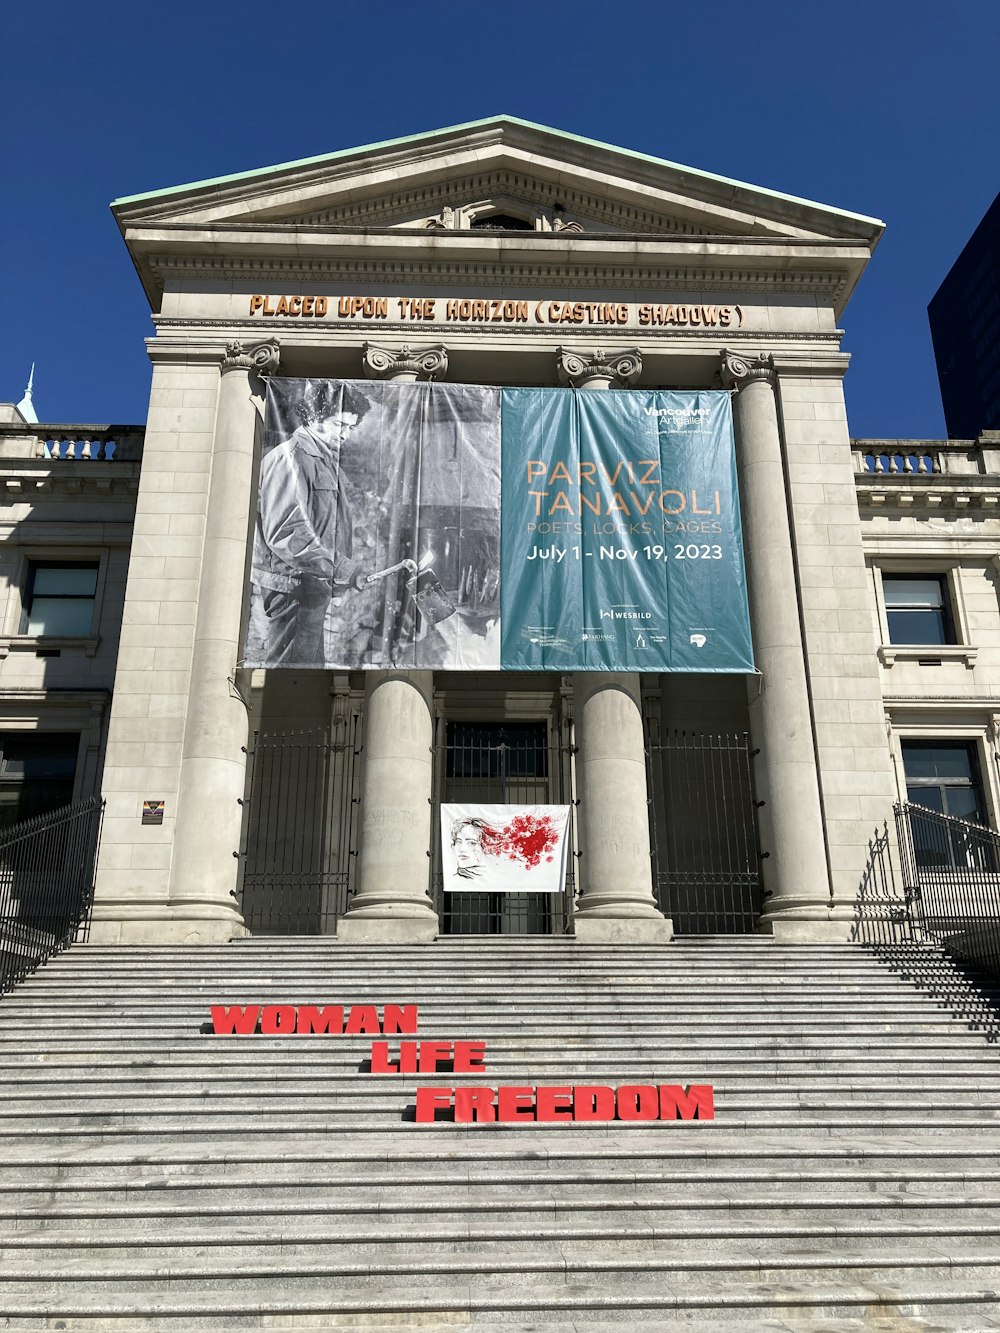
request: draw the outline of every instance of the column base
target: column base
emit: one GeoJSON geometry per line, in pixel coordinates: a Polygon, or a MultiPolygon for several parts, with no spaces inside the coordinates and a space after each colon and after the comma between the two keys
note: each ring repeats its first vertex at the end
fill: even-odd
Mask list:
{"type": "Polygon", "coordinates": [[[636,944],[667,944],[673,939],[672,920],[661,917],[613,917],[579,916],[574,919],[574,934],[579,943],[636,944]]]}
{"type": "Polygon", "coordinates": [[[345,943],[431,943],[438,937],[439,925],[436,914],[407,917],[372,917],[348,913],[338,921],[336,939],[345,943]]]}
{"type": "Polygon", "coordinates": [[[92,922],[87,942],[98,945],[171,944],[214,944],[227,943],[234,938],[246,938],[249,933],[237,914],[209,917],[175,916],[167,910],[156,911],[147,909],[141,914],[126,918],[96,917],[92,922]]]}
{"type": "Polygon", "coordinates": [[[783,897],[769,903],[757,924],[756,933],[770,936],[780,943],[849,943],[855,919],[854,907],[830,902],[820,903],[799,898],[783,897]]]}

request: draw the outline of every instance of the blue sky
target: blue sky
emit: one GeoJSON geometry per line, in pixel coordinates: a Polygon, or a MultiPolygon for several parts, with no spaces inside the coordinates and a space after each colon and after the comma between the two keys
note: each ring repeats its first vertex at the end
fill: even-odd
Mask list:
{"type": "Polygon", "coordinates": [[[0,400],[16,401],[36,360],[35,403],[43,421],[142,422],[150,383],[143,339],[152,332],[145,299],[108,207],[112,198],[504,113],[883,219],[889,228],[842,321],[853,362],[845,386],[854,436],[937,437],[944,428],[926,316],[927,302],[1000,187],[1000,4],[995,0],[844,0],[840,3],[640,0],[502,0],[276,3],[125,5],[116,0],[90,6],[43,1],[17,6],[4,19],[3,281],[0,290],[0,400]]]}

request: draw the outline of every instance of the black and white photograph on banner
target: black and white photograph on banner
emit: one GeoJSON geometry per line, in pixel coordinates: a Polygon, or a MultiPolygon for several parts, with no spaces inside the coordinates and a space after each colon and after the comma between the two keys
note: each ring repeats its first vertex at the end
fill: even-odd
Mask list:
{"type": "Polygon", "coordinates": [[[244,664],[253,667],[496,669],[499,665],[499,575],[500,433],[499,390],[474,386],[273,378],[269,384],[251,573],[251,603],[244,664]]]}
{"type": "Polygon", "coordinates": [[[568,847],[569,805],[488,805],[472,803],[446,803],[441,806],[442,867],[444,890],[451,892],[524,893],[560,893],[564,888],[568,847]]]}

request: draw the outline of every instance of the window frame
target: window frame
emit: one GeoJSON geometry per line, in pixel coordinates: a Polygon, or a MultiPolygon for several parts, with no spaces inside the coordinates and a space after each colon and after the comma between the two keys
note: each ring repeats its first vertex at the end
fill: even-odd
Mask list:
{"type": "Polygon", "coordinates": [[[877,609],[879,636],[878,659],[885,668],[892,668],[898,660],[928,666],[937,666],[952,661],[962,662],[970,671],[977,663],[979,648],[970,642],[967,616],[962,592],[961,563],[953,559],[941,558],[911,559],[879,559],[871,561],[871,572],[877,609]],[[884,583],[885,576],[940,580],[943,592],[943,608],[946,624],[951,630],[953,642],[911,644],[893,642],[890,633],[884,583]]]}
{"type": "Polygon", "coordinates": [[[6,615],[0,626],[0,661],[11,652],[57,653],[63,649],[83,651],[89,657],[95,656],[101,644],[100,630],[104,614],[111,548],[77,545],[39,547],[35,544],[21,548],[18,553],[19,563],[9,586],[6,615]],[[30,612],[34,568],[47,565],[58,569],[78,565],[97,566],[97,572],[90,632],[82,635],[54,635],[29,633],[21,627],[27,625],[30,612]]]}
{"type": "MultiPolygon", "coordinates": [[[[82,799],[81,793],[84,776],[86,735],[85,728],[73,725],[61,726],[62,719],[52,719],[53,725],[29,727],[12,725],[9,718],[0,718],[0,787],[5,791],[15,790],[20,791],[28,785],[45,783],[45,779],[25,776],[19,781],[9,780],[6,773],[7,761],[6,738],[13,736],[28,742],[56,736],[65,737],[76,737],[76,746],[73,775],[68,804],[75,804],[82,799]]],[[[52,809],[63,808],[54,805],[52,809]]],[[[34,818],[30,813],[26,818],[34,818]]],[[[47,811],[36,811],[40,814],[47,811]]]]}
{"type": "Polygon", "coordinates": [[[97,612],[97,595],[101,572],[100,560],[39,560],[29,559],[27,563],[25,592],[22,598],[21,633],[36,639],[67,638],[87,638],[93,634],[97,612]],[[91,606],[90,624],[86,631],[69,634],[55,634],[33,631],[29,628],[35,601],[39,597],[57,596],[65,600],[88,601],[91,606]],[[58,594],[36,594],[35,586],[39,572],[46,570],[85,570],[94,572],[94,591],[89,594],[62,593],[58,594]]]}
{"type": "MultiPolygon", "coordinates": [[[[976,738],[957,736],[944,737],[907,735],[900,737],[900,751],[907,803],[920,805],[909,796],[911,788],[971,790],[976,796],[977,812],[985,822],[989,817],[989,805],[987,797],[987,785],[983,776],[983,759],[976,738]],[[906,770],[906,747],[921,747],[925,749],[963,751],[971,758],[969,782],[942,779],[934,781],[911,777],[906,770]]],[[[948,802],[942,798],[940,814],[978,824],[979,819],[969,819],[963,815],[956,815],[944,808],[948,802]]],[[[936,807],[925,807],[932,810],[936,807]]]]}
{"type": "Polygon", "coordinates": [[[997,831],[1000,825],[1000,713],[983,714],[967,707],[936,708],[932,710],[924,706],[897,704],[886,708],[886,720],[890,741],[890,750],[896,781],[897,799],[902,802],[909,800],[902,748],[902,742],[927,745],[938,743],[971,745],[978,764],[984,818],[987,827],[997,831]]]}

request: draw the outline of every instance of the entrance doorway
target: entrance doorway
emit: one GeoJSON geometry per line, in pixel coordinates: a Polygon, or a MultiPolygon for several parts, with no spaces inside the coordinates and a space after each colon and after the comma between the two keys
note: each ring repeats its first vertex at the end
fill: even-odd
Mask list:
{"type": "Polygon", "coordinates": [[[446,721],[438,756],[438,798],[435,804],[435,857],[434,892],[442,933],[454,935],[541,935],[565,933],[572,921],[573,879],[572,837],[566,882],[560,894],[520,893],[503,894],[449,890],[443,884],[440,849],[440,804],[455,803],[505,805],[569,804],[571,785],[571,745],[563,744],[546,721],[446,721]]]}

